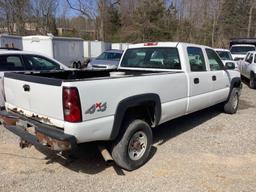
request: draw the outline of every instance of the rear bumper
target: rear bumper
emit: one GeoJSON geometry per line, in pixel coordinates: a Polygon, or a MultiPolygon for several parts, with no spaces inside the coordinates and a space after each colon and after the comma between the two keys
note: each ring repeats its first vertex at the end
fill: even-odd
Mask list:
{"type": "Polygon", "coordinates": [[[18,136],[23,140],[37,147],[49,149],[55,151],[67,151],[72,150],[77,147],[77,142],[75,137],[71,135],[65,134],[63,130],[59,129],[56,127],[47,125],[13,112],[0,111],[0,121],[3,123],[4,127],[18,136]]]}

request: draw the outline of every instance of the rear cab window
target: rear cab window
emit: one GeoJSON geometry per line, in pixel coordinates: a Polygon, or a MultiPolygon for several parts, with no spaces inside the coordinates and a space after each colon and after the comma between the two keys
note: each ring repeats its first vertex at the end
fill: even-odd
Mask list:
{"type": "Polygon", "coordinates": [[[0,71],[21,71],[26,70],[23,61],[22,63],[22,59],[20,55],[1,55],[0,58],[0,71]]]}
{"type": "Polygon", "coordinates": [[[179,56],[178,49],[175,47],[148,47],[142,48],[131,48],[126,51],[124,55],[120,66],[122,67],[133,68],[143,68],[158,69],[177,70],[181,70],[181,64],[179,56]]]}

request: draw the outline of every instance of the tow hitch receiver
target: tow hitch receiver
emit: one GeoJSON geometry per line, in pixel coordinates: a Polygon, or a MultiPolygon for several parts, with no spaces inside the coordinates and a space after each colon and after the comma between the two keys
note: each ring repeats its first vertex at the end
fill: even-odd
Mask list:
{"type": "Polygon", "coordinates": [[[38,147],[55,151],[69,151],[73,149],[77,146],[75,137],[70,135],[65,134],[63,130],[59,129],[56,127],[47,125],[34,120],[12,112],[0,111],[0,120],[6,129],[12,132],[21,138],[20,145],[21,148],[29,147],[32,145],[38,147]]]}

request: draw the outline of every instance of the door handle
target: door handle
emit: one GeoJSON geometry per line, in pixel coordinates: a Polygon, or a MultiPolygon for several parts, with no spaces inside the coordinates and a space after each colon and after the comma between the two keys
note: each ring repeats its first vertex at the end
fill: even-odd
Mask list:
{"type": "Polygon", "coordinates": [[[194,78],[194,84],[199,84],[200,80],[199,82],[199,78],[194,78]]]}
{"type": "Polygon", "coordinates": [[[214,74],[214,76],[212,76],[212,80],[215,81],[217,80],[217,78],[214,74]]]}
{"type": "Polygon", "coordinates": [[[30,86],[26,84],[22,86],[24,87],[23,88],[25,92],[29,92],[30,90],[30,86]]]}

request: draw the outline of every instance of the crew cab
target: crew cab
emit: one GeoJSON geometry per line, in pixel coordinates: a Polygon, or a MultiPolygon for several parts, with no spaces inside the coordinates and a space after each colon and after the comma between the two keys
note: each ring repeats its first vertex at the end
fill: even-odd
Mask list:
{"type": "Polygon", "coordinates": [[[37,146],[43,146],[58,151],[72,150],[79,144],[94,141],[105,141],[111,144],[109,148],[113,159],[119,166],[127,170],[133,170],[141,166],[148,160],[153,140],[152,128],[171,120],[220,103],[226,113],[235,114],[238,108],[241,85],[240,73],[230,69],[234,69],[233,65],[224,66],[220,58],[212,48],[199,45],[175,42],[163,42],[161,43],[147,43],[133,45],[124,52],[117,70],[101,71],[70,71],[43,73],[32,73],[28,74],[16,73],[5,73],[4,82],[6,101],[6,111],[0,112],[1,120],[6,128],[22,138],[22,140],[37,146]]]}
{"type": "Polygon", "coordinates": [[[247,78],[251,81],[250,82],[249,84],[252,89],[256,89],[256,51],[251,51],[249,52],[248,52],[245,58],[240,62],[239,63],[239,69],[241,73],[242,76],[247,78]]]}

